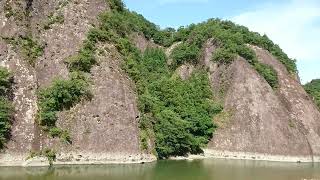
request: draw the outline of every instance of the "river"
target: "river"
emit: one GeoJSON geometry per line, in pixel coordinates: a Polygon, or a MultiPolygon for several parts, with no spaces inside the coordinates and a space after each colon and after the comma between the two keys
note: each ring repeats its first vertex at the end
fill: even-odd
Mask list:
{"type": "Polygon", "coordinates": [[[285,163],[260,161],[238,160],[208,159],[203,160],[183,161],[159,161],[154,163],[123,165],[98,165],[57,166],[49,168],[47,167],[29,167],[25,168],[21,167],[0,167],[0,180],[320,180],[320,164],[304,163],[285,163]]]}

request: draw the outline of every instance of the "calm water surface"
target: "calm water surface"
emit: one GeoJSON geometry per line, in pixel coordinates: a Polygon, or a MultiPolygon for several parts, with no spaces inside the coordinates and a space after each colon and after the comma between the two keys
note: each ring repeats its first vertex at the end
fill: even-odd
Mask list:
{"type": "Polygon", "coordinates": [[[304,164],[255,161],[235,160],[220,160],[208,159],[206,160],[182,161],[161,161],[156,163],[132,165],[114,165],[92,166],[58,166],[51,168],[24,168],[0,167],[0,180],[306,180],[320,180],[320,164],[304,164]]]}

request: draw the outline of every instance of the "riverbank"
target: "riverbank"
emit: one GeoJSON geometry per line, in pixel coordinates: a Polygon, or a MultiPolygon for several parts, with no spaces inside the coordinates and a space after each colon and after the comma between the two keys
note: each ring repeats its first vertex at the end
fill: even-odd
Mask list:
{"type": "Polygon", "coordinates": [[[45,167],[0,167],[0,180],[42,180],[46,179],[65,180],[146,180],[305,180],[320,180],[320,164],[302,163],[288,163],[261,161],[230,160],[220,159],[205,159],[200,161],[177,161],[173,160],[159,161],[155,163],[148,163],[136,165],[91,165],[55,166],[51,168],[45,167]]]}
{"type": "MultiPolygon", "coordinates": [[[[157,161],[156,157],[152,155],[146,154],[127,155],[121,154],[92,153],[70,153],[66,154],[61,154],[57,155],[56,161],[53,162],[53,165],[92,165],[115,164],[135,164],[148,163],[152,162],[157,161]]],[[[225,159],[248,160],[264,161],[283,162],[306,163],[320,162],[320,157],[318,156],[313,157],[299,156],[288,156],[274,155],[255,153],[241,152],[219,151],[214,150],[204,149],[204,153],[199,155],[190,155],[186,157],[171,157],[170,160],[186,160],[209,159],[225,159]]],[[[41,157],[27,158],[27,155],[16,155],[2,154],[0,157],[0,166],[19,166],[26,167],[49,166],[50,163],[46,157],[41,157]]]]}
{"type": "MultiPolygon", "coordinates": [[[[157,160],[155,156],[148,154],[143,154],[129,155],[121,154],[91,153],[70,153],[64,154],[60,153],[62,154],[57,154],[56,160],[53,161],[53,165],[92,165],[115,164],[133,164],[146,163],[153,162],[157,160]]],[[[47,157],[38,157],[28,158],[28,155],[18,155],[2,154],[0,157],[0,166],[19,166],[26,167],[49,166],[50,164],[47,157]]]]}
{"type": "Polygon", "coordinates": [[[169,159],[180,160],[186,160],[207,159],[211,159],[209,158],[218,159],[228,159],[247,160],[268,161],[281,162],[288,162],[305,163],[320,162],[320,156],[292,156],[274,155],[257,153],[243,152],[239,152],[221,151],[206,149],[204,149],[204,153],[200,155],[190,155],[186,157],[173,157],[169,159]]]}

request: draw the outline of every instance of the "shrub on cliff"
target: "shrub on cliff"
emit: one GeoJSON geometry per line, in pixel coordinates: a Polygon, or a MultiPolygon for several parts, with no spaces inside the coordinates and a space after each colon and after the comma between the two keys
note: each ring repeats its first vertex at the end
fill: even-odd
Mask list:
{"type": "Polygon", "coordinates": [[[70,108],[77,103],[84,97],[90,97],[90,93],[88,87],[88,83],[85,76],[81,73],[75,72],[71,74],[70,80],[65,80],[59,79],[55,80],[51,86],[47,88],[40,90],[38,95],[39,117],[39,121],[40,125],[51,128],[55,127],[55,123],[57,119],[56,113],[65,109],[69,109],[70,108]]]}
{"type": "Polygon", "coordinates": [[[125,6],[123,2],[121,1],[123,0],[108,0],[109,4],[111,10],[119,11],[123,11],[125,10],[125,6]]]}
{"type": "Polygon", "coordinates": [[[240,56],[247,60],[250,64],[255,64],[253,63],[257,62],[257,58],[255,52],[250,48],[246,45],[239,45],[236,47],[236,51],[239,55],[240,56]]]}
{"type": "Polygon", "coordinates": [[[42,45],[30,36],[21,36],[16,38],[12,38],[2,37],[2,38],[17,48],[21,51],[21,53],[31,66],[35,66],[36,60],[39,57],[43,55],[44,51],[44,46],[42,45]]]}
{"type": "Polygon", "coordinates": [[[268,83],[273,89],[278,88],[279,85],[277,73],[271,66],[264,64],[256,62],[254,66],[254,67],[257,71],[268,83]]]}
{"type": "Polygon", "coordinates": [[[13,82],[13,78],[11,74],[7,69],[0,67],[0,95],[1,97],[5,97],[10,93],[8,92],[12,89],[11,88],[13,82]]]}
{"type": "Polygon", "coordinates": [[[53,137],[59,137],[62,141],[70,144],[72,143],[70,135],[68,131],[56,127],[57,115],[58,112],[64,110],[68,110],[83,99],[87,98],[91,98],[91,94],[89,90],[89,84],[86,76],[82,72],[76,71],[71,73],[70,79],[66,80],[62,79],[57,79],[53,82],[51,86],[40,90],[38,94],[38,105],[39,109],[38,114],[38,123],[53,137]]]}
{"type": "Polygon", "coordinates": [[[9,100],[10,92],[12,84],[12,77],[8,70],[4,68],[0,68],[0,151],[3,147],[4,149],[5,144],[9,138],[10,137],[11,123],[13,112],[13,108],[10,101],[9,100]]]}
{"type": "Polygon", "coordinates": [[[196,45],[192,44],[184,43],[182,43],[175,48],[174,48],[171,54],[171,57],[173,61],[171,65],[175,68],[185,63],[191,63],[196,64],[200,55],[200,50],[196,45]]]}
{"type": "Polygon", "coordinates": [[[214,52],[214,53],[212,57],[212,59],[215,63],[216,62],[223,64],[228,64],[232,62],[236,56],[236,53],[232,52],[230,49],[224,48],[223,47],[218,49],[214,52]]]}
{"type": "Polygon", "coordinates": [[[317,80],[312,80],[311,82],[306,84],[305,86],[304,84],[304,87],[307,93],[311,96],[315,103],[318,107],[320,110],[320,79],[315,79],[317,80]]]}
{"type": "Polygon", "coordinates": [[[12,114],[13,109],[10,102],[6,99],[2,97],[0,99],[0,148],[1,150],[4,146],[10,135],[11,126],[11,122],[12,114]]]}
{"type": "Polygon", "coordinates": [[[163,30],[157,30],[152,38],[153,38],[154,42],[165,47],[170,47],[168,46],[172,45],[175,40],[174,38],[175,30],[176,29],[171,28],[167,28],[163,30]]]}
{"type": "Polygon", "coordinates": [[[74,56],[70,57],[66,62],[69,70],[73,72],[78,71],[86,72],[90,72],[91,67],[95,64],[96,64],[96,60],[94,56],[95,51],[95,47],[93,43],[91,41],[87,41],[84,43],[84,47],[79,51],[79,53],[74,56]]]}

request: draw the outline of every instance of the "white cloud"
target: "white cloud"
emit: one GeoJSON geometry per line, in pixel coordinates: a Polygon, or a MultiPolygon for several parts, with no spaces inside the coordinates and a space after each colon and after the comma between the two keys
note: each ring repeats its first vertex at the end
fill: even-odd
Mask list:
{"type": "Polygon", "coordinates": [[[173,4],[175,4],[180,3],[178,4],[187,3],[205,3],[209,1],[210,0],[157,0],[155,1],[162,5],[173,4]]]}
{"type": "MultiPolygon", "coordinates": [[[[286,52],[290,57],[295,58],[301,63],[307,63],[313,61],[320,61],[320,2],[317,0],[292,0],[285,4],[265,4],[253,11],[245,12],[235,17],[231,18],[236,23],[247,26],[250,30],[258,32],[262,34],[266,34],[286,52]]],[[[302,72],[306,69],[300,71],[302,75],[303,81],[310,80],[311,77],[304,77],[302,72]]],[[[319,64],[319,70],[320,68],[320,62],[319,64]]]]}

